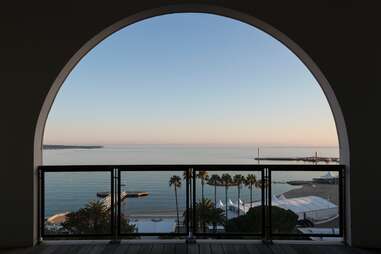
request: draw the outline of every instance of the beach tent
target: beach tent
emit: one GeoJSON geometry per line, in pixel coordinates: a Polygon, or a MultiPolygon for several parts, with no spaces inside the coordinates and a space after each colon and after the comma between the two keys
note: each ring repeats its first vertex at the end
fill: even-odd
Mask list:
{"type": "MultiPolygon", "coordinates": [[[[309,196],[293,198],[287,198],[282,195],[278,198],[275,196],[272,197],[272,206],[276,206],[287,210],[291,210],[298,215],[299,219],[304,219],[306,218],[312,221],[313,223],[318,224],[323,222],[332,220],[338,217],[338,206],[328,200],[321,197],[315,196],[309,196]]],[[[250,203],[246,203],[244,207],[244,211],[248,211],[250,207],[250,203]]],[[[252,206],[254,207],[262,205],[260,201],[258,202],[253,202],[252,206]]]]}
{"type": "Polygon", "coordinates": [[[224,207],[224,205],[222,201],[220,199],[217,203],[216,207],[219,208],[223,209],[224,207]]]}

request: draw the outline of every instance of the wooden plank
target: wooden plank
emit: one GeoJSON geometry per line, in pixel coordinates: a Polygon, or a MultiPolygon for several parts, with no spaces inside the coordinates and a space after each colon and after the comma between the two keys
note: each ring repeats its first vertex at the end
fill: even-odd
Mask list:
{"type": "Polygon", "coordinates": [[[304,244],[296,244],[292,245],[289,245],[291,249],[294,249],[295,250],[297,254],[313,254],[309,248],[308,250],[308,244],[307,246],[304,244]]]}
{"type": "Polygon", "coordinates": [[[234,247],[234,245],[232,244],[222,244],[222,247],[225,254],[236,254],[234,247]]]}
{"type": "Polygon", "coordinates": [[[340,254],[357,254],[356,250],[352,248],[350,248],[343,246],[323,246],[326,247],[330,247],[326,249],[330,249],[331,253],[340,254]]]}
{"type": "Polygon", "coordinates": [[[92,246],[93,245],[87,244],[83,244],[85,245],[80,245],[79,244],[80,248],[77,252],[77,254],[85,254],[90,253],[92,246]]]}
{"type": "Polygon", "coordinates": [[[168,243],[164,245],[164,252],[162,253],[167,254],[175,254],[176,249],[175,251],[176,245],[173,243],[168,243]]]}
{"type": "Polygon", "coordinates": [[[142,243],[138,253],[141,254],[150,254],[153,246],[152,244],[148,244],[144,243],[143,245],[142,243]]]}
{"type": "Polygon", "coordinates": [[[309,252],[309,253],[314,254],[323,254],[327,253],[327,250],[323,247],[327,247],[326,246],[312,245],[310,245],[306,244],[305,247],[309,252]]]}
{"type": "Polygon", "coordinates": [[[284,253],[289,254],[298,254],[296,250],[289,245],[287,244],[279,244],[279,247],[283,249],[284,251],[284,253]]]}
{"type": "Polygon", "coordinates": [[[211,254],[210,244],[208,243],[200,243],[199,246],[199,254],[211,254]]]}
{"type": "Polygon", "coordinates": [[[214,243],[210,245],[211,253],[212,254],[224,254],[224,251],[221,244],[219,243],[214,243]]]}
{"type": "Polygon", "coordinates": [[[188,244],[187,246],[188,250],[188,254],[199,254],[199,244],[188,244]]]}
{"type": "Polygon", "coordinates": [[[164,252],[164,245],[162,244],[153,244],[151,252],[151,254],[163,254],[164,252]]]}
{"type": "Polygon", "coordinates": [[[91,254],[101,254],[105,248],[106,246],[106,244],[94,244],[92,249],[91,250],[91,254]]]}
{"type": "Polygon", "coordinates": [[[114,254],[126,254],[130,252],[128,252],[129,244],[125,244],[121,243],[123,244],[119,244],[118,248],[115,250],[114,254]]]}
{"type": "Polygon", "coordinates": [[[236,254],[250,254],[246,246],[246,244],[240,243],[236,243],[238,244],[234,244],[233,246],[236,254]]]}
{"type": "Polygon", "coordinates": [[[186,254],[188,253],[187,246],[185,243],[179,243],[181,244],[176,244],[175,247],[175,253],[178,254],[186,254]]]}
{"type": "Polygon", "coordinates": [[[263,244],[258,244],[254,246],[259,250],[257,251],[261,254],[273,254],[273,253],[269,247],[269,245],[263,244]]]}
{"type": "Polygon", "coordinates": [[[103,249],[101,253],[104,254],[110,254],[114,253],[114,252],[119,246],[119,244],[114,244],[115,243],[111,244],[106,244],[104,249],[103,249]]]}
{"type": "Polygon", "coordinates": [[[269,247],[274,254],[287,254],[279,245],[275,244],[271,244],[270,246],[269,244],[269,247]]]}
{"type": "Polygon", "coordinates": [[[259,244],[245,244],[245,246],[249,254],[261,254],[258,249],[257,246],[259,244]]]}
{"type": "Polygon", "coordinates": [[[39,244],[41,245],[36,246],[31,252],[27,252],[27,254],[53,254],[59,246],[55,245],[39,244]]]}
{"type": "Polygon", "coordinates": [[[73,252],[75,248],[75,245],[70,245],[72,244],[68,245],[65,244],[61,245],[52,253],[57,254],[72,254],[75,252],[73,252]]]}
{"type": "Polygon", "coordinates": [[[85,245],[76,244],[71,247],[69,252],[67,253],[74,254],[78,254],[78,253],[84,246],[85,245]]]}
{"type": "Polygon", "coordinates": [[[129,245],[128,248],[128,254],[138,254],[139,252],[139,250],[141,246],[141,244],[127,244],[129,245]]]}

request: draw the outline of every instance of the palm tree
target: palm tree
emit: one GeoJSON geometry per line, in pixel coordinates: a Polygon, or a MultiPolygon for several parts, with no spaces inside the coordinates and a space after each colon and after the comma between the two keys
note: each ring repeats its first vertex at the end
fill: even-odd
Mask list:
{"type": "Polygon", "coordinates": [[[258,184],[256,178],[257,177],[253,174],[249,174],[249,176],[248,174],[245,181],[245,185],[249,187],[250,191],[250,208],[252,208],[253,198],[252,199],[253,190],[253,186],[256,186],[258,184]]]}
{"type": "MultiPolygon", "coordinates": [[[[85,205],[85,207],[81,208],[77,211],[71,212],[66,215],[65,221],[61,224],[62,228],[58,233],[62,230],[66,233],[75,234],[104,234],[110,231],[111,216],[110,207],[107,207],[103,201],[91,201],[85,205]]],[[[127,219],[121,218],[121,228],[124,233],[135,232],[136,228],[133,224],[129,224],[129,222],[127,219]]]]}
{"type": "Polygon", "coordinates": [[[227,210],[228,204],[227,206],[228,193],[228,189],[229,187],[232,183],[232,177],[227,173],[226,173],[221,176],[221,181],[222,183],[225,187],[225,211],[226,221],[227,223],[228,215],[227,210]]]}
{"type": "Polygon", "coordinates": [[[178,229],[180,225],[179,222],[179,210],[178,205],[177,188],[181,188],[181,178],[179,176],[175,175],[174,175],[170,178],[169,182],[169,186],[172,187],[172,186],[174,187],[175,195],[176,204],[177,220],[177,229],[178,229]]]}
{"type": "MultiPolygon", "coordinates": [[[[184,170],[183,173],[183,179],[187,181],[189,192],[189,197],[188,195],[189,202],[190,200],[189,207],[192,208],[193,207],[193,203],[192,186],[193,172],[193,168],[189,168],[188,170],[184,170]]],[[[193,226],[193,220],[190,220],[190,227],[192,230],[193,226]]],[[[192,213],[193,212],[190,212],[190,216],[192,213]]],[[[192,210],[191,208],[190,210],[192,210]]]]}
{"type": "MultiPolygon", "coordinates": [[[[189,189],[189,199],[192,200],[192,183],[191,181],[193,177],[193,170],[189,169],[190,170],[184,170],[183,173],[183,179],[187,181],[189,189]]],[[[193,202],[189,203],[192,205],[193,202]]]]}
{"type": "Polygon", "coordinates": [[[214,204],[216,208],[216,194],[217,184],[218,186],[221,182],[221,179],[219,175],[215,174],[214,174],[209,178],[208,183],[208,184],[214,186],[214,204]]]}
{"type": "Polygon", "coordinates": [[[223,209],[214,207],[214,208],[210,210],[209,215],[209,224],[210,222],[213,226],[213,232],[216,232],[217,228],[217,225],[222,224],[224,223],[225,219],[224,213],[223,209]]]}
{"type": "MultiPolygon", "coordinates": [[[[222,224],[225,220],[224,211],[220,208],[215,208],[213,203],[208,199],[202,199],[200,202],[196,203],[195,208],[196,220],[197,222],[194,228],[195,231],[202,230],[206,233],[206,227],[208,224],[212,224],[213,226],[214,231],[216,229],[217,224],[222,224]]],[[[184,211],[183,216],[185,218],[186,218],[188,213],[192,213],[193,209],[189,208],[188,210],[184,211]]],[[[186,220],[184,218],[184,224],[186,220]]]]}
{"type": "Polygon", "coordinates": [[[197,203],[196,206],[196,211],[199,223],[200,229],[201,227],[204,233],[206,230],[206,226],[209,222],[210,213],[211,209],[214,209],[212,202],[208,199],[202,199],[201,202],[197,203]]]}
{"type": "Polygon", "coordinates": [[[208,172],[204,170],[200,170],[197,175],[197,179],[198,177],[201,181],[202,194],[201,196],[203,201],[204,197],[204,185],[207,180],[208,182],[209,175],[208,177],[208,172]]]}
{"type": "Polygon", "coordinates": [[[233,181],[234,183],[237,187],[238,198],[237,202],[238,206],[238,209],[237,214],[239,218],[240,214],[240,191],[245,180],[245,177],[239,174],[237,174],[236,176],[235,174],[233,181]]]}

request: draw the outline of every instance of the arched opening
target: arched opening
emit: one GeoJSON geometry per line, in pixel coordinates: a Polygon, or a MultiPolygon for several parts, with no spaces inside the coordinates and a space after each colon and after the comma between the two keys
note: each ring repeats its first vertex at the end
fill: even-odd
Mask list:
{"type": "Polygon", "coordinates": [[[285,45],[301,59],[315,77],[324,92],[332,110],[337,129],[340,150],[340,157],[341,163],[347,165],[347,170],[349,167],[349,150],[344,119],[337,101],[331,87],[319,69],[304,51],[294,43],[286,36],[272,27],[250,16],[230,10],[226,9],[208,6],[185,6],[181,5],[177,6],[152,10],[129,17],[115,24],[96,36],[90,41],[71,59],[52,86],[43,106],[38,122],[35,141],[35,165],[36,167],[42,164],[42,139],[45,125],[49,111],[53,103],[55,97],[64,81],[75,66],[91,49],[114,32],[118,31],[124,27],[141,20],[151,17],[163,14],[185,12],[202,12],[215,14],[225,16],[236,19],[254,26],[273,36],[285,45]]]}

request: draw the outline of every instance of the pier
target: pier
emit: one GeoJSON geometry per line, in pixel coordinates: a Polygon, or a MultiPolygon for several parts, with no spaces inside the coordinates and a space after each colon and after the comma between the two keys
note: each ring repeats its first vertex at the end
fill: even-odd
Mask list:
{"type": "MultiPolygon", "coordinates": [[[[147,192],[126,192],[124,191],[120,193],[120,201],[122,201],[127,198],[137,198],[147,196],[150,194],[147,192]]],[[[111,207],[111,195],[109,192],[101,201],[106,207],[106,208],[108,211],[111,207]]],[[[98,192],[97,195],[98,197],[98,192]]]]}
{"type": "Polygon", "coordinates": [[[335,157],[323,157],[312,156],[308,157],[255,157],[254,160],[259,161],[297,161],[310,162],[314,163],[321,162],[331,163],[332,162],[339,163],[339,158],[335,157]]]}
{"type": "MultiPolygon", "coordinates": [[[[134,192],[121,192],[126,194],[123,195],[126,195],[126,198],[137,198],[147,196],[150,194],[148,192],[144,192],[136,191],[134,192]]],[[[110,195],[110,192],[97,192],[97,197],[104,198],[105,198],[110,195]]]]}

